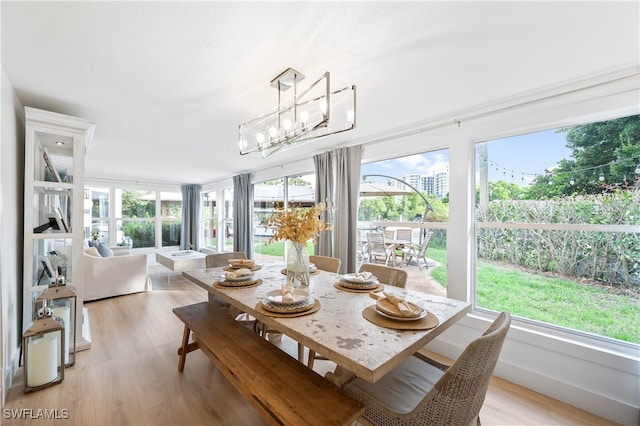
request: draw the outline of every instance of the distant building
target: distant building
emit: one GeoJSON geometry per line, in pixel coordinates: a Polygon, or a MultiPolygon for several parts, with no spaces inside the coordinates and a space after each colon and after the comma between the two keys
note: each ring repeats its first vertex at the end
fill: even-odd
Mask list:
{"type": "MultiPolygon", "coordinates": [[[[449,172],[447,167],[446,169],[437,171],[427,175],[423,175],[413,174],[402,177],[403,180],[421,191],[425,191],[427,195],[434,195],[439,198],[445,197],[449,191],[449,172]]],[[[396,186],[404,186],[402,183],[396,182],[396,186]]],[[[389,182],[390,186],[393,182],[389,182]]]]}

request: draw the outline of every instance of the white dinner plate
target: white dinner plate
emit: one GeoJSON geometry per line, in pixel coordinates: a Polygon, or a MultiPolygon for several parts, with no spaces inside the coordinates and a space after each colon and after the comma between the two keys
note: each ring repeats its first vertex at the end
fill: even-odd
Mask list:
{"type": "Polygon", "coordinates": [[[412,317],[402,317],[398,316],[390,315],[382,311],[376,307],[376,311],[378,314],[387,318],[399,321],[413,321],[418,320],[423,318],[427,315],[427,311],[423,308],[422,311],[418,316],[412,317]]]}
{"type": "Polygon", "coordinates": [[[268,302],[274,305],[286,306],[298,304],[307,300],[311,297],[307,290],[299,289],[294,289],[293,300],[282,300],[282,290],[273,290],[266,293],[265,298],[268,302]]]}
{"type": "Polygon", "coordinates": [[[223,274],[221,278],[225,281],[234,282],[239,282],[246,281],[252,278],[253,276],[253,274],[249,275],[245,275],[235,278],[228,278],[224,275],[223,274]]]}
{"type": "Polygon", "coordinates": [[[344,274],[342,277],[343,280],[351,283],[364,285],[371,284],[377,284],[378,281],[376,276],[372,275],[368,280],[357,279],[357,274],[353,273],[349,274],[344,274]]]}

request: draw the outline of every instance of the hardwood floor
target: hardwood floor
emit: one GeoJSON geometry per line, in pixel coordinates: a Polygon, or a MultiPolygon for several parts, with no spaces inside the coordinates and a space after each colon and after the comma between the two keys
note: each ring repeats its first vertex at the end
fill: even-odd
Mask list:
{"type": "MultiPolygon", "coordinates": [[[[184,373],[177,373],[177,351],[182,335],[182,324],[172,313],[171,308],[205,300],[206,292],[162,266],[152,266],[153,291],[87,303],[91,323],[92,349],[77,353],[75,365],[65,371],[65,378],[61,384],[29,394],[23,394],[21,370],[9,391],[2,419],[4,425],[42,425],[46,424],[89,425],[264,425],[261,419],[200,351],[189,353],[184,373]]],[[[614,423],[500,379],[493,378],[481,415],[483,425],[607,425],[614,423]]],[[[279,345],[293,356],[297,349],[296,343],[284,337],[279,345]]],[[[332,369],[333,363],[318,360],[314,369],[321,374],[332,369]]]]}

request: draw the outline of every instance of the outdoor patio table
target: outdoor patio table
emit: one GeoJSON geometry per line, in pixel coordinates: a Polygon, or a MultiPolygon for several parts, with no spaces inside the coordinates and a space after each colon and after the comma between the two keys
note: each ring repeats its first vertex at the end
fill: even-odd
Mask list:
{"type": "Polygon", "coordinates": [[[259,305],[267,292],[281,288],[286,278],[281,272],[284,264],[280,262],[262,264],[260,269],[255,271],[252,280],[263,280],[260,285],[243,288],[224,288],[216,284],[224,273],[223,267],[185,271],[181,274],[189,280],[240,310],[249,314],[266,324],[268,328],[278,330],[303,345],[335,362],[339,368],[343,368],[372,383],[378,380],[469,312],[470,304],[466,302],[390,286],[386,286],[386,290],[400,296],[404,296],[409,301],[426,309],[437,317],[437,326],[427,330],[397,330],[376,325],[364,318],[363,311],[377,302],[366,292],[348,292],[333,285],[340,280],[340,275],[322,271],[311,276],[310,292],[320,305],[320,309],[307,315],[285,318],[266,315],[259,305]]]}

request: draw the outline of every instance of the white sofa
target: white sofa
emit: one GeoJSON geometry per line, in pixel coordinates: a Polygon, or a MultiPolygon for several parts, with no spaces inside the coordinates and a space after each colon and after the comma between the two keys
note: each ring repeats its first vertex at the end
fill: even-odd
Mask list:
{"type": "Polygon", "coordinates": [[[84,289],[83,300],[88,301],[152,290],[151,281],[148,275],[146,254],[130,254],[130,248],[113,248],[114,256],[108,257],[95,256],[87,253],[90,249],[83,254],[84,272],[84,289]]]}

